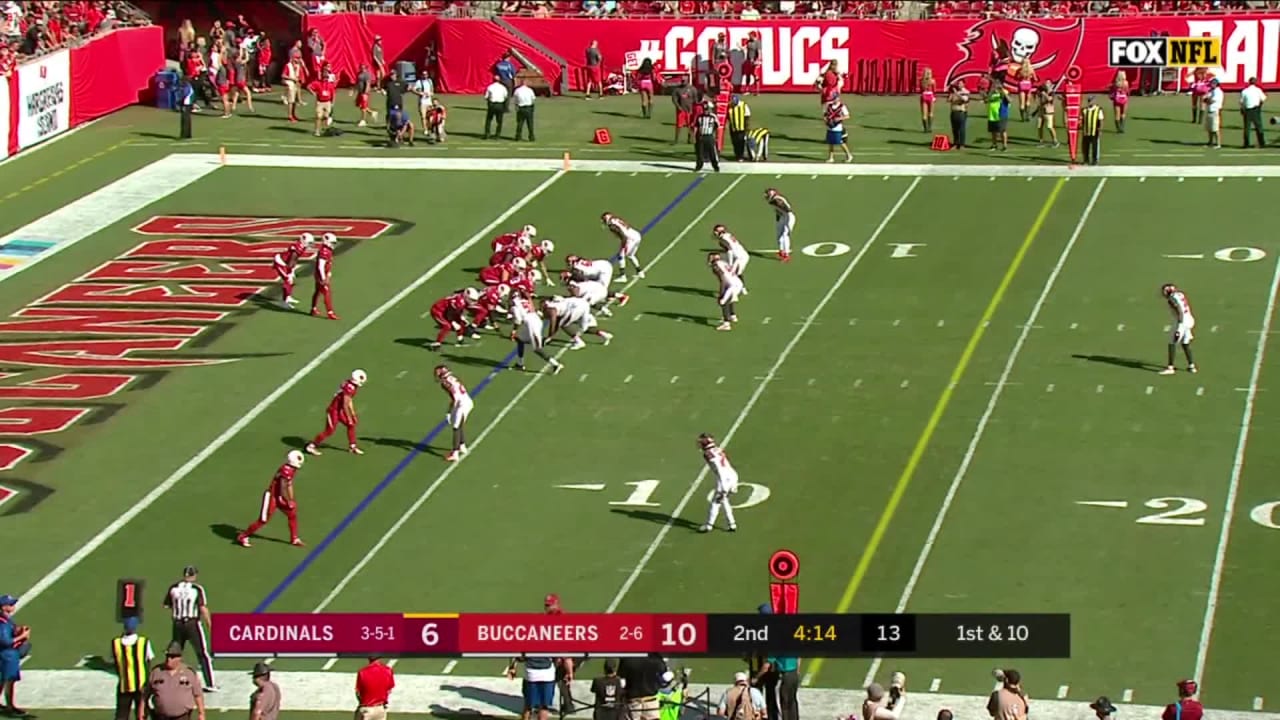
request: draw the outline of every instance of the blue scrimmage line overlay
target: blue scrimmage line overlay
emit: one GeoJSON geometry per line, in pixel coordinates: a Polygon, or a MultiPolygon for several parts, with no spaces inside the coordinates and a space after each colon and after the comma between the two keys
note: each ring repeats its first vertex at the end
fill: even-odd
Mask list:
{"type": "MultiPolygon", "coordinates": [[[[341,535],[408,467],[417,457],[426,452],[431,443],[449,426],[443,421],[431,429],[429,433],[356,505],[254,609],[254,613],[265,613],[279,598],[341,535]]],[[[647,234],[664,219],[702,183],[706,176],[699,176],[684,189],[651,220],[641,230],[641,234],[647,234]]],[[[471,394],[476,397],[486,389],[495,377],[502,373],[517,357],[514,349],[505,356],[498,366],[473,388],[471,394]]]]}

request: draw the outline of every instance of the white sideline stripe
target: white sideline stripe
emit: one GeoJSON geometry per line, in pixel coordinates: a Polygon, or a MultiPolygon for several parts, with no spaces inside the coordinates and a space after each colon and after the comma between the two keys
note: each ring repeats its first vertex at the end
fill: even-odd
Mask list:
{"type": "Polygon", "coordinates": [[[0,245],[15,240],[33,240],[53,242],[51,247],[0,274],[0,281],[13,277],[173,193],[201,179],[217,169],[200,162],[168,158],[137,170],[0,238],[0,245]]]}
{"type": "MultiPolygon", "coordinates": [[[[954,500],[976,455],[977,449],[1010,377],[1016,362],[1038,318],[1085,226],[1107,181],[1104,177],[1098,183],[1029,314],[1011,351],[997,383],[993,389],[987,405],[976,426],[974,433],[939,509],[896,607],[895,613],[902,613],[907,606],[929,558],[954,500]]],[[[875,657],[866,676],[864,686],[874,681],[882,663],[882,657],[875,657]]]]}
{"type": "MultiPolygon", "coordinates": [[[[417,499],[342,578],[312,612],[319,613],[325,610],[413,516],[434,494],[459,466],[465,463],[465,459],[448,465],[417,499]]],[[[705,216],[736,188],[743,178],[738,177],[718,195],[665,247],[650,260],[646,269],[650,270],[702,221],[705,216]]],[[[539,382],[551,373],[543,371],[538,373],[513,396],[469,446],[473,452],[531,390],[539,382]]],[[[637,276],[632,278],[621,290],[625,292],[641,279],[637,276]]],[[[553,356],[557,359],[567,351],[567,345],[553,356]]]]}
{"type": "MultiPolygon", "coordinates": [[[[496,228],[525,207],[564,175],[560,170],[542,182],[486,226],[469,238],[408,285],[375,309],[307,363],[150,492],[87,542],[19,597],[25,606],[38,597],[220,449],[260,416],[276,401],[368,327],[447,267],[460,256],[487,237],[496,228]]],[[[181,156],[171,156],[150,167],[157,167],[176,162],[180,167],[189,168],[191,162],[181,156]]],[[[164,195],[178,188],[170,185],[164,195]]],[[[98,192],[110,189],[115,183],[98,192]]]]}
{"type": "MultiPolygon", "coordinates": [[[[920,179],[916,178],[909,185],[824,296],[820,300],[793,337],[783,349],[770,369],[763,377],[730,427],[721,439],[720,447],[727,447],[781,368],[826,306],[840,289],[920,183],[920,179]]],[[[677,506],[647,548],[636,565],[606,609],[606,613],[614,613],[662,544],[665,538],[694,496],[710,468],[704,464],[677,506]]]]}
{"type": "MultiPolygon", "coordinates": [[[[992,177],[995,172],[1000,177],[1137,178],[1239,178],[1280,177],[1280,165],[1230,166],[1193,165],[1189,166],[1108,166],[1014,165],[852,164],[800,163],[745,163],[724,165],[724,174],[735,175],[873,177],[992,177]]],[[[527,158],[507,159],[345,156],[296,156],[253,154],[229,154],[227,164],[232,166],[330,169],[516,171],[556,172],[563,170],[563,158],[527,158]]],[[[658,173],[670,175],[673,170],[693,174],[689,163],[651,161],[571,160],[571,171],[606,173],[658,173]]],[[[177,154],[173,156],[218,166],[217,154],[177,154]]]]}
{"type": "Polygon", "coordinates": [[[54,137],[0,160],[0,167],[17,159],[30,157],[40,150],[53,145],[95,124],[107,116],[103,116],[92,120],[78,126],[70,129],[54,137]]]}
{"type": "MultiPolygon", "coordinates": [[[[426,715],[434,709],[438,714],[514,718],[521,713],[520,683],[500,677],[478,677],[397,673],[393,712],[400,714],[426,715]]],[[[114,708],[116,679],[112,673],[84,670],[23,670],[24,706],[34,709],[71,708],[106,711],[114,708]]],[[[352,675],[348,672],[285,672],[274,671],[271,678],[281,687],[288,714],[311,711],[352,712],[352,675]]],[[[985,706],[989,696],[918,693],[906,715],[909,720],[926,720],[934,717],[939,709],[948,708],[959,718],[986,718],[985,706]]],[[[800,713],[802,720],[827,720],[846,716],[865,696],[864,692],[848,689],[805,688],[800,713]]],[[[221,692],[204,696],[208,710],[244,712],[244,700],[253,690],[249,673],[222,673],[221,692]]],[[[1078,720],[1092,716],[1086,700],[1037,699],[1035,716],[1041,720],[1078,720]]],[[[1215,720],[1278,720],[1280,714],[1207,709],[1215,720]]],[[[1159,718],[1163,706],[1126,705],[1123,714],[1137,718],[1159,718]]],[[[574,697],[591,697],[589,681],[573,682],[574,697]]],[[[714,702],[727,687],[716,683],[709,688],[714,702]]],[[[690,687],[689,694],[702,693],[705,686],[698,684],[690,687]]],[[[574,718],[591,718],[589,710],[573,714],[574,718]]],[[[1252,699],[1246,696],[1240,699],[1246,703],[1252,699]]]]}
{"type": "Polygon", "coordinates": [[[1239,434],[1231,469],[1229,484],[1224,506],[1224,512],[1212,569],[1208,594],[1196,656],[1194,678],[1198,683],[1202,680],[1212,636],[1232,527],[1254,412],[1260,376],[1264,362],[1267,341],[1271,330],[1277,302],[1277,294],[1280,289],[1280,258],[1272,278],[1267,302],[1257,343],[1242,414],[1239,434]]]}

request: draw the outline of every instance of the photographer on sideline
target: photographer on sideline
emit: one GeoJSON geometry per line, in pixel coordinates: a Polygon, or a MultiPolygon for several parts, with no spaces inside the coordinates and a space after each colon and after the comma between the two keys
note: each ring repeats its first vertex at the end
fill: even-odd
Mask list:
{"type": "Polygon", "coordinates": [[[888,694],[882,685],[874,682],[867,686],[866,691],[867,696],[862,705],[860,720],[898,720],[905,710],[905,676],[900,672],[895,672],[892,677],[888,694]]]}
{"type": "Polygon", "coordinates": [[[739,672],[734,674],[734,685],[725,691],[721,698],[717,707],[717,714],[729,720],[763,720],[766,712],[764,695],[757,689],[749,685],[747,673],[739,672]]]}
{"type": "Polygon", "coordinates": [[[387,117],[388,147],[399,147],[402,142],[407,142],[411,147],[414,143],[413,126],[406,113],[398,106],[392,106],[387,117]]]}
{"type": "MultiPolygon", "coordinates": [[[[1027,720],[1029,705],[1026,695],[1021,686],[1021,675],[1017,670],[1011,669],[997,670],[993,673],[996,680],[1002,682],[1003,686],[991,694],[987,706],[988,713],[995,720],[1027,720]]],[[[1189,718],[1184,720],[1193,720],[1189,718]]]]}

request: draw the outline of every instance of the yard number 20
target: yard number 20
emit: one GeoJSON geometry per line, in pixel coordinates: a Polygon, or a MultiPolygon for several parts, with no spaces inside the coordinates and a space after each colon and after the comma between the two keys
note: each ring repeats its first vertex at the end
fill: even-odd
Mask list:
{"type": "MultiPolygon", "coordinates": [[[[1197,516],[1207,511],[1210,505],[1198,499],[1182,497],[1163,497],[1146,500],[1144,507],[1161,511],[1138,518],[1136,522],[1140,524],[1188,526],[1204,526],[1206,522],[1205,518],[1197,516]]],[[[1260,504],[1251,509],[1249,516],[1253,522],[1263,527],[1280,530],[1280,523],[1277,522],[1276,513],[1280,506],[1280,501],[1272,501],[1260,504]]]]}

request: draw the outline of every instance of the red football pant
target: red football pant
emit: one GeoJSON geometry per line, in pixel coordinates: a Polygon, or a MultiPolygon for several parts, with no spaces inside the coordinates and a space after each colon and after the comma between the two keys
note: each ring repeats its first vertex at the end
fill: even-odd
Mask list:
{"type": "Polygon", "coordinates": [[[356,427],[356,423],[350,421],[337,412],[328,412],[326,418],[326,424],[325,429],[315,436],[311,444],[319,446],[333,434],[340,423],[345,427],[348,439],[350,445],[357,445],[356,427]]]}
{"type": "Polygon", "coordinates": [[[317,284],[313,293],[311,308],[313,312],[317,309],[320,299],[323,298],[326,308],[329,313],[333,313],[334,311],[330,287],[326,284],[317,284]]]}
{"type": "Polygon", "coordinates": [[[292,275],[290,272],[282,271],[277,265],[276,271],[283,288],[283,297],[286,299],[292,297],[294,284],[292,275]]]}
{"type": "Polygon", "coordinates": [[[291,540],[298,539],[298,527],[296,506],[292,506],[283,498],[275,498],[267,491],[263,495],[259,518],[241,533],[243,537],[251,536],[266,525],[277,509],[283,511],[287,518],[291,540]]]}
{"type": "Polygon", "coordinates": [[[479,307],[476,311],[473,317],[473,322],[476,327],[484,327],[493,311],[493,308],[483,307],[479,307]]]}
{"type": "Polygon", "coordinates": [[[432,317],[439,327],[436,339],[436,343],[443,343],[451,332],[455,332],[458,338],[461,339],[463,335],[463,329],[465,326],[462,322],[453,320],[445,313],[432,312],[432,317]]]}

